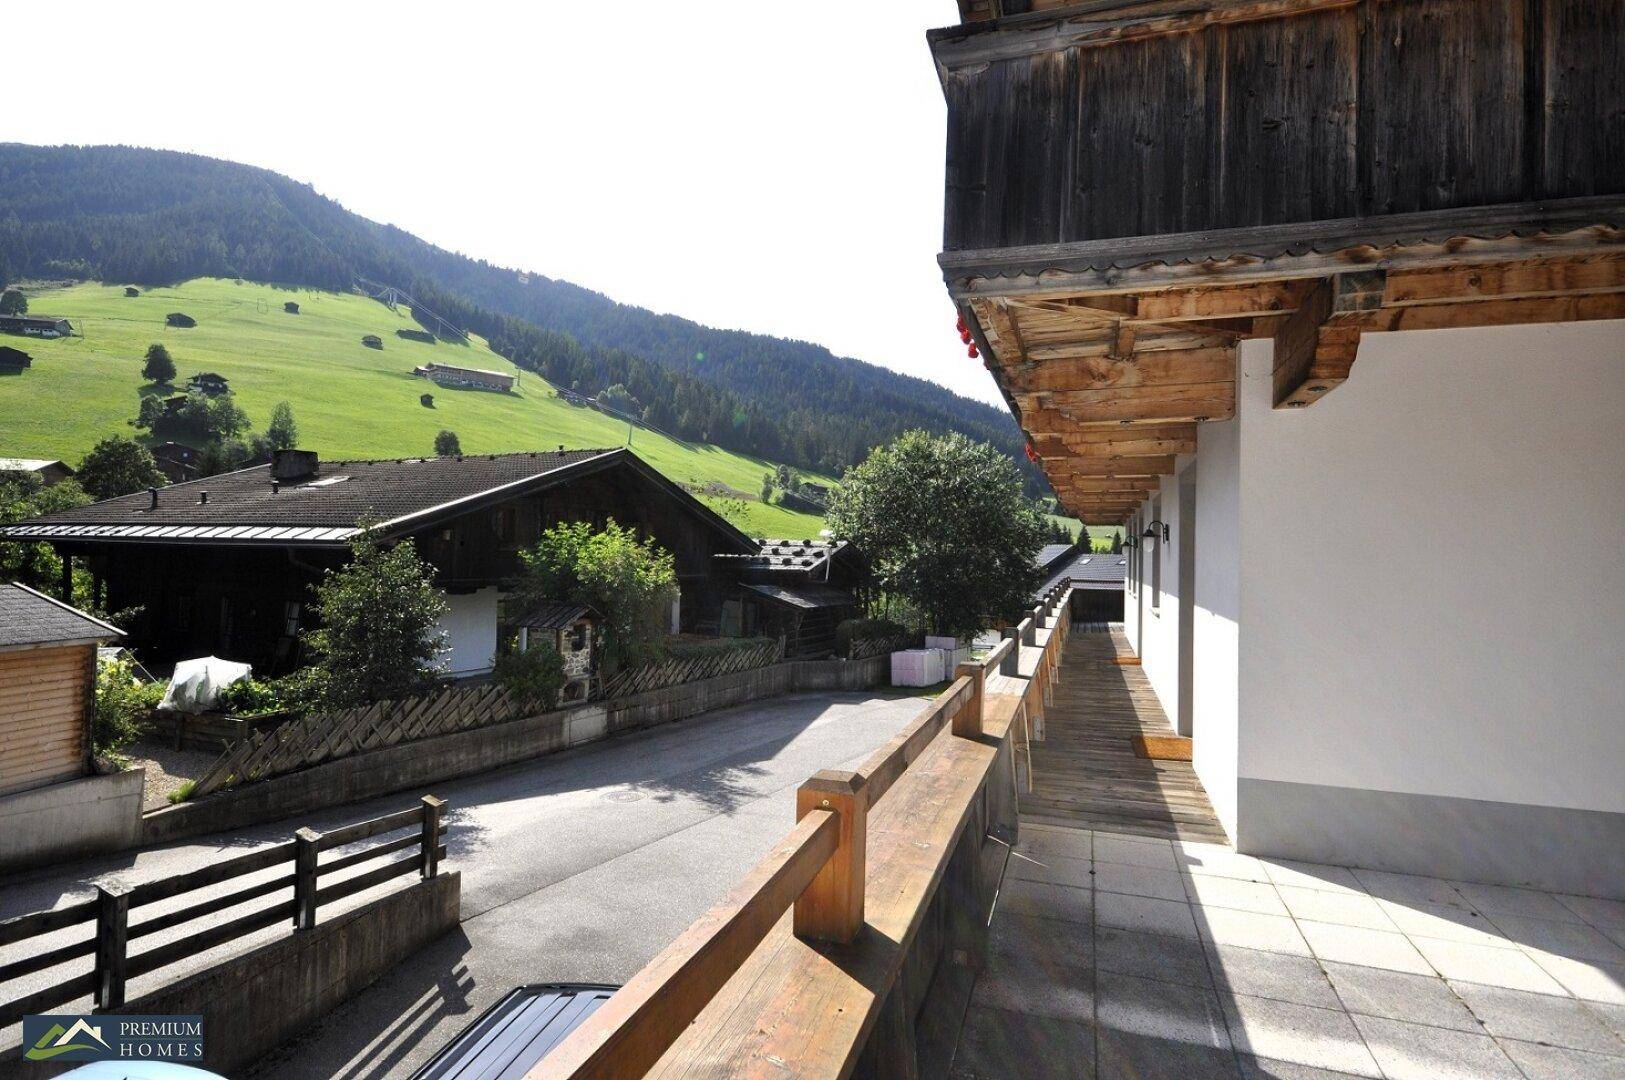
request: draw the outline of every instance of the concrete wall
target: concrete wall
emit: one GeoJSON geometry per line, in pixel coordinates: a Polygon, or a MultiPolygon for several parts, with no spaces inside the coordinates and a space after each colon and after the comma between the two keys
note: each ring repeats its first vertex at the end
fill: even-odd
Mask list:
{"type": "Polygon", "coordinates": [[[485,588],[469,594],[447,594],[448,610],[439,623],[439,629],[445,633],[447,650],[440,658],[439,664],[449,675],[467,675],[487,672],[492,669],[497,649],[500,593],[496,588],[485,588]]]}
{"type": "Polygon", "coordinates": [[[1195,589],[1191,622],[1193,764],[1228,835],[1235,836],[1237,788],[1240,554],[1241,548],[1239,490],[1241,428],[1236,421],[1203,424],[1198,427],[1197,541],[1195,555],[1195,589]]]}
{"type": "Polygon", "coordinates": [[[85,777],[0,797],[0,870],[38,867],[51,861],[73,859],[134,846],[140,839],[144,770],[136,769],[108,775],[85,777]]]}
{"type": "MultiPolygon", "coordinates": [[[[295,933],[127,1003],[112,1013],[128,1015],[202,1015],[205,1041],[204,1067],[224,1075],[237,1075],[256,1059],[377,980],[404,959],[458,925],[460,914],[460,874],[444,873],[327,920],[321,918],[312,930],[295,933]]],[[[76,1066],[47,1063],[18,1072],[26,1076],[53,1076],[76,1066]]]]}
{"type": "Polygon", "coordinates": [[[790,662],[604,702],[585,703],[524,719],[403,744],[329,762],[270,780],[257,782],[149,813],[141,822],[140,845],[152,845],[365,800],[446,780],[484,772],[621,733],[679,720],[730,705],[801,690],[859,689],[883,683],[886,656],[857,661],[790,662]]]}

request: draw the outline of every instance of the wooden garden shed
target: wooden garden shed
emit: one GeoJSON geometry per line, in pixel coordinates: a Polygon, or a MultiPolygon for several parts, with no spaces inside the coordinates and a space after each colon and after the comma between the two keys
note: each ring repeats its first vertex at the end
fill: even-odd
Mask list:
{"type": "Polygon", "coordinates": [[[92,714],[97,644],[124,636],[119,629],[18,583],[0,584],[0,797],[83,775],[90,771],[92,714]]]}

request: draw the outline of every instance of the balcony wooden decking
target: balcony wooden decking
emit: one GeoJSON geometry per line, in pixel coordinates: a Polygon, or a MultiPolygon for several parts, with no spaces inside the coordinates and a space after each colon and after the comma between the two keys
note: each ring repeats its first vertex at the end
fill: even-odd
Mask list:
{"type": "Polygon", "coordinates": [[[1046,711],[1044,740],[1031,743],[1032,790],[1019,793],[1023,821],[1177,839],[1225,843],[1228,839],[1190,762],[1147,760],[1136,756],[1130,739],[1135,735],[1172,735],[1176,734],[1141,668],[1116,664],[1114,659],[1134,656],[1121,630],[1076,632],[1070,637],[1052,704],[1046,711]]]}

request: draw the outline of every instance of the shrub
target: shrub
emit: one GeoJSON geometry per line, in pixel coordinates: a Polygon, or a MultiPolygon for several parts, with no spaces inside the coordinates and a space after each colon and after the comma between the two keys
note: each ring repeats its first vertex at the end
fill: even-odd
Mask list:
{"type": "Polygon", "coordinates": [[[162,343],[154,343],[146,350],[143,371],[143,376],[153,383],[164,384],[172,383],[178,371],[167,348],[162,343]]]}
{"type": "Polygon", "coordinates": [[[217,705],[220,710],[237,716],[251,716],[280,711],[287,705],[282,696],[282,688],[275,682],[263,681],[249,677],[229,685],[217,697],[217,705]]]}
{"type": "Polygon", "coordinates": [[[836,628],[836,651],[839,656],[849,656],[853,642],[866,640],[900,638],[910,634],[909,630],[901,624],[892,620],[880,618],[855,618],[842,621],[836,628]]]}
{"type": "Polygon", "coordinates": [[[95,499],[106,499],[138,491],[150,487],[161,486],[167,481],[147,448],[130,440],[115,436],[99,441],[81,462],[77,478],[82,488],[95,499]]]}
{"type": "Polygon", "coordinates": [[[178,804],[191,798],[197,787],[197,779],[187,779],[168,794],[167,799],[171,804],[178,804]]]}
{"type": "Polygon", "coordinates": [[[513,639],[497,658],[493,674],[497,683],[510,694],[521,701],[538,703],[544,709],[550,709],[557,704],[559,694],[566,680],[563,657],[549,645],[537,644],[522,652],[517,649],[517,639],[513,639]]]}
{"type": "Polygon", "coordinates": [[[97,665],[93,728],[93,746],[98,753],[115,754],[140,735],[146,722],[163,697],[164,685],[160,683],[142,683],[136,675],[134,661],[122,658],[103,661],[97,665]]]}
{"type": "Polygon", "coordinates": [[[166,317],[166,325],[179,328],[191,328],[196,326],[196,320],[188,315],[177,312],[175,313],[169,313],[166,317]]]}
{"type": "Polygon", "coordinates": [[[381,350],[383,347],[382,339],[377,335],[369,334],[363,336],[361,340],[364,346],[369,348],[381,350]]]}
{"type": "Polygon", "coordinates": [[[462,452],[459,439],[455,432],[448,430],[442,430],[437,435],[434,441],[434,452],[438,457],[459,456],[462,452]]]}

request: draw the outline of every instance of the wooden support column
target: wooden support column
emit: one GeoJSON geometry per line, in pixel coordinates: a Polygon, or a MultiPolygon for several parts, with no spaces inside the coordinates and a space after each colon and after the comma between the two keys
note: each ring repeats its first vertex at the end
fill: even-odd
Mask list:
{"type": "Polygon", "coordinates": [[[434,796],[430,795],[422,798],[421,802],[423,815],[421,847],[422,851],[422,865],[421,874],[424,879],[437,877],[438,867],[439,833],[444,801],[434,796]]]}
{"type": "Polygon", "coordinates": [[[853,771],[820,770],[799,787],[796,799],[798,821],[815,810],[826,810],[837,815],[837,848],[794,905],[793,930],[798,937],[845,943],[853,941],[863,926],[866,877],[866,832],[867,798],[863,779],[853,771]]]}
{"type": "Polygon", "coordinates": [[[980,662],[968,661],[956,666],[955,677],[969,677],[973,683],[971,697],[952,719],[952,731],[955,736],[973,738],[980,737],[983,731],[983,712],[986,669],[980,662]]]}
{"type": "Polygon", "coordinates": [[[71,605],[73,600],[72,593],[72,555],[64,552],[61,556],[61,573],[59,585],[59,599],[64,603],[71,605]]]}
{"type": "Polygon", "coordinates": [[[97,886],[98,905],[96,925],[96,942],[94,980],[94,1002],[98,1009],[106,1010],[123,1006],[125,998],[129,885],[97,886]]]}
{"type": "Polygon", "coordinates": [[[1276,408],[1301,408],[1313,403],[1347,379],[1358,350],[1363,314],[1381,309],[1386,287],[1386,271],[1377,270],[1345,273],[1315,282],[1298,307],[1282,321],[1275,333],[1274,400],[1276,408]]]}
{"type": "Polygon", "coordinates": [[[303,826],[296,833],[294,892],[295,896],[293,925],[296,930],[309,930],[315,927],[318,884],[318,858],[322,834],[303,826]]]}

